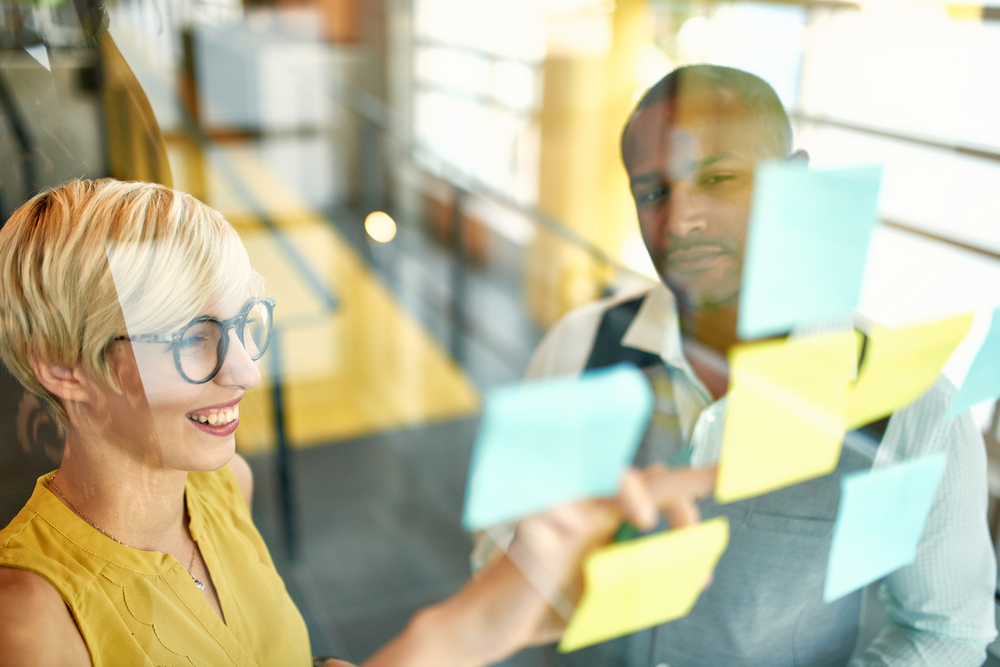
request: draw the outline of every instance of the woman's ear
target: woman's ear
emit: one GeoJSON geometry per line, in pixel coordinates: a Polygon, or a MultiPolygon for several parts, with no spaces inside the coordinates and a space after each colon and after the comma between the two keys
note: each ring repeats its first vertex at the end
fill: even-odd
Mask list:
{"type": "Polygon", "coordinates": [[[806,150],[802,149],[798,149],[789,156],[788,159],[790,161],[800,162],[806,165],[808,165],[810,157],[806,150]]]}
{"type": "Polygon", "coordinates": [[[30,362],[35,375],[41,385],[50,392],[66,402],[73,402],[86,401],[89,396],[89,381],[81,372],[78,367],[68,367],[41,361],[33,352],[30,356],[30,362]]]}

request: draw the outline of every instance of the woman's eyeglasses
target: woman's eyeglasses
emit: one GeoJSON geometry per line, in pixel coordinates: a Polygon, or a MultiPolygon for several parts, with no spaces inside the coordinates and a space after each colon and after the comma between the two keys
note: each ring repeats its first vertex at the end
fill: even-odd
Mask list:
{"type": "Polygon", "coordinates": [[[256,298],[247,302],[236,317],[222,321],[209,317],[202,317],[189,322],[179,333],[165,334],[146,334],[130,336],[120,336],[115,340],[129,340],[135,342],[170,343],[178,372],[188,383],[201,384],[210,381],[219,373],[225,361],[230,338],[228,332],[233,328],[253,361],[259,360],[266,350],[271,337],[274,299],[256,298]]]}

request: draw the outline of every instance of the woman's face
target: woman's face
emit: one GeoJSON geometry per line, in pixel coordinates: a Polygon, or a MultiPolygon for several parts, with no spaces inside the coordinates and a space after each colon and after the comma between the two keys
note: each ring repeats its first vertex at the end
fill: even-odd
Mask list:
{"type": "MultiPolygon", "coordinates": [[[[113,443],[124,448],[133,456],[168,469],[188,471],[205,471],[219,469],[230,461],[235,451],[235,431],[238,425],[239,403],[245,392],[260,383],[259,361],[253,361],[234,330],[230,328],[228,350],[221,369],[213,379],[202,384],[192,384],[179,375],[170,343],[120,341],[114,345],[111,361],[118,372],[123,393],[119,397],[109,391],[106,412],[110,417],[102,429],[113,443]]],[[[237,316],[249,297],[244,294],[212,306],[204,315],[224,320],[237,316]]]]}

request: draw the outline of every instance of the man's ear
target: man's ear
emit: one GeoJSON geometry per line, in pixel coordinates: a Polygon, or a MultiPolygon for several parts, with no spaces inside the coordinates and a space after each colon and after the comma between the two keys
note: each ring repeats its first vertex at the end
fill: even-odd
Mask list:
{"type": "Polygon", "coordinates": [[[60,398],[65,402],[74,401],[85,401],[89,395],[89,383],[78,368],[62,366],[41,361],[35,354],[30,354],[30,362],[35,375],[41,385],[50,392],[60,398]]]}
{"type": "Polygon", "coordinates": [[[788,159],[790,161],[800,162],[804,164],[804,165],[808,165],[810,157],[806,150],[802,149],[798,149],[789,156],[788,159]]]}

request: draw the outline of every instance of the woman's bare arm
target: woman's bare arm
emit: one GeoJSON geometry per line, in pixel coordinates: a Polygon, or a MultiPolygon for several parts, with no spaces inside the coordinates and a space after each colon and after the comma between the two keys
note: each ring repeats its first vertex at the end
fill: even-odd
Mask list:
{"type": "Polygon", "coordinates": [[[67,607],[57,590],[47,580],[34,573],[0,566],[0,667],[34,667],[38,665],[57,665],[71,667],[93,667],[85,643],[67,607]]]}

